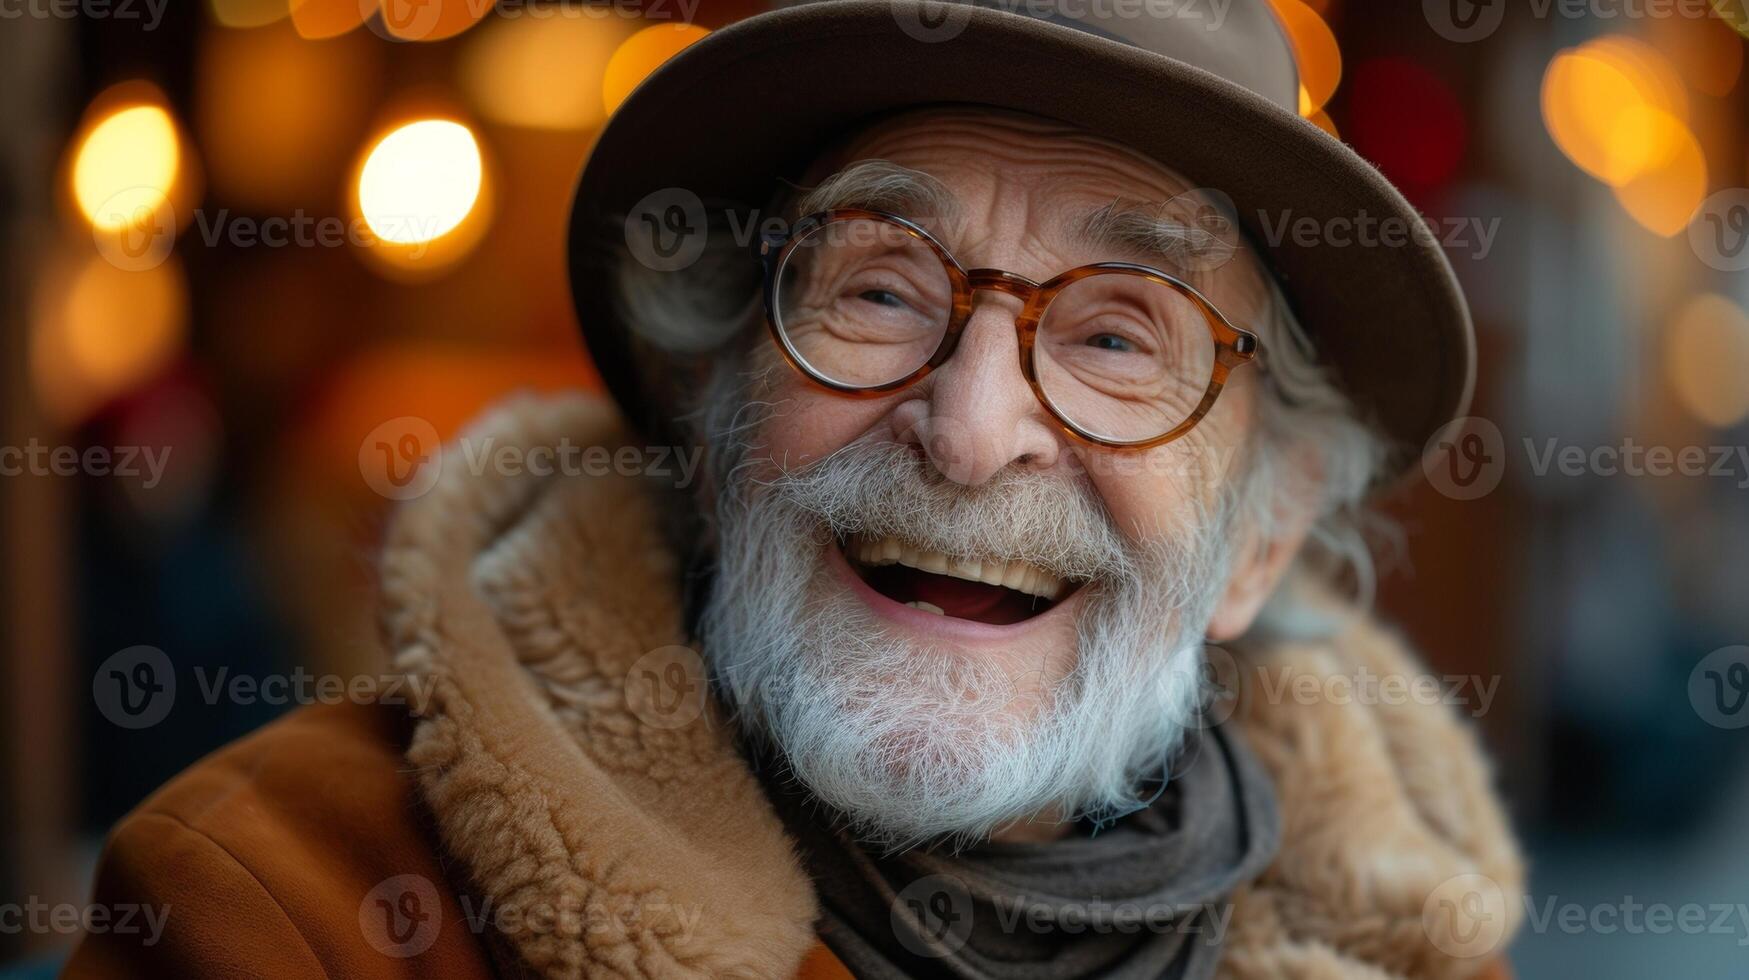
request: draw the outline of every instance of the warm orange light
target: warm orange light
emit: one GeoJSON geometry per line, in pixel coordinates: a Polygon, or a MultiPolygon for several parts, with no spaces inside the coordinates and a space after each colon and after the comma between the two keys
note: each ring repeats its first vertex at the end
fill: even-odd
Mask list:
{"type": "Polygon", "coordinates": [[[126,270],[93,255],[69,272],[52,272],[42,279],[30,351],[33,385],[46,412],[61,423],[73,423],[89,411],[151,377],[178,355],[186,332],[188,299],[182,269],[174,259],[137,271],[126,270]]]}
{"type": "Polygon", "coordinates": [[[377,6],[374,0],[292,0],[291,20],[297,35],[307,39],[322,39],[342,35],[358,27],[371,17],[377,6]]]}
{"type": "Polygon", "coordinates": [[[73,195],[80,210],[99,231],[117,231],[137,222],[142,211],[147,215],[157,213],[168,204],[181,160],[176,125],[166,110],[158,105],[135,105],[110,113],[93,126],[81,141],[72,168],[73,195]]]}
{"type": "Polygon", "coordinates": [[[369,149],[358,170],[353,205],[370,245],[366,251],[379,270],[399,278],[420,278],[447,268],[473,249],[489,222],[490,203],[483,156],[474,133],[462,123],[442,118],[428,118],[402,124],[382,137],[369,149]]]}
{"type": "Polygon", "coordinates": [[[614,51],[632,31],[626,18],[569,16],[550,20],[529,18],[501,19],[485,27],[469,41],[459,64],[460,83],[474,107],[485,117],[507,125],[546,130],[580,130],[599,126],[606,118],[601,82],[614,51]],[[564,86],[554,86],[554,78],[566,78],[564,86]]]}
{"type": "MultiPolygon", "coordinates": [[[[1707,168],[1704,153],[1694,136],[1675,118],[1650,109],[1637,114],[1638,120],[1629,127],[1643,135],[1645,145],[1660,148],[1661,158],[1650,160],[1630,179],[1614,188],[1616,198],[1630,216],[1647,229],[1667,238],[1683,231],[1705,199],[1707,191],[1707,168]]],[[[1644,153],[1635,155],[1645,161],[1644,153]]]]}
{"type": "Polygon", "coordinates": [[[380,78],[379,61],[387,45],[366,32],[310,44],[286,23],[247,31],[215,30],[206,35],[199,55],[195,126],[214,186],[227,204],[261,213],[285,213],[298,208],[332,210],[335,175],[344,172],[365,130],[380,78]]]}
{"type": "Polygon", "coordinates": [[[1683,87],[1666,60],[1651,48],[1627,38],[1604,38],[1557,54],[1545,72],[1541,93],[1542,110],[1546,127],[1558,147],[1581,169],[1611,186],[1621,187],[1685,154],[1693,138],[1686,126],[1687,103],[1683,87]]]}
{"type": "Polygon", "coordinates": [[[484,170],[477,142],[466,126],[451,120],[431,119],[405,124],[381,139],[368,155],[358,183],[358,198],[361,214],[375,235],[391,243],[409,244],[434,240],[456,228],[467,217],[479,195],[484,170]]]}
{"type": "Polygon", "coordinates": [[[394,40],[435,42],[453,37],[473,27],[491,11],[494,4],[485,0],[380,0],[377,7],[383,31],[394,40]]]}
{"type": "Polygon", "coordinates": [[[209,0],[209,5],[215,20],[223,26],[237,28],[251,28],[265,26],[285,17],[289,13],[292,0],[209,0]]]}
{"type": "Polygon", "coordinates": [[[641,82],[670,58],[710,33],[705,28],[690,24],[660,24],[643,29],[624,41],[613,55],[607,66],[602,88],[605,109],[611,115],[641,82]]]}
{"type": "Polygon", "coordinates": [[[1730,428],[1749,416],[1749,386],[1743,383],[1749,375],[1749,316],[1740,306],[1720,294],[1708,293],[1694,297],[1679,310],[1664,334],[1664,359],[1667,378],[1683,407],[1707,425],[1721,429],[1730,428]]]}
{"type": "Polygon", "coordinates": [[[1341,53],[1333,32],[1317,11],[1302,0],[1271,0],[1271,4],[1290,41],[1298,68],[1301,82],[1300,114],[1309,117],[1323,107],[1334,93],[1341,79],[1342,67],[1341,53]]]}

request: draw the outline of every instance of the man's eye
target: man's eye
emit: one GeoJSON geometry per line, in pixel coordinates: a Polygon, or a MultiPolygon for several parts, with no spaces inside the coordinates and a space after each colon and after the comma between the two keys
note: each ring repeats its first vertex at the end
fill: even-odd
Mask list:
{"type": "Polygon", "coordinates": [[[858,294],[859,298],[867,302],[889,307],[899,307],[904,305],[903,301],[897,294],[890,290],[880,289],[869,289],[858,294]]]}
{"type": "Polygon", "coordinates": [[[1120,336],[1108,333],[1102,333],[1089,336],[1085,345],[1099,349],[1120,352],[1132,352],[1136,349],[1131,342],[1120,336]]]}

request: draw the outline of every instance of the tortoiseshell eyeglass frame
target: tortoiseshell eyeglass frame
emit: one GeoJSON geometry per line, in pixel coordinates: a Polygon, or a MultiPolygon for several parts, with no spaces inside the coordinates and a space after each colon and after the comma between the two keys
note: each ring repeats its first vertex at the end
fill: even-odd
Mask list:
{"type": "Polygon", "coordinates": [[[966,269],[927,231],[903,217],[873,210],[842,208],[818,212],[801,219],[789,231],[763,230],[755,250],[764,271],[763,293],[767,326],[776,345],[792,368],[817,386],[848,397],[873,399],[911,386],[947,361],[953,354],[973,311],[975,293],[988,290],[1020,298],[1024,307],[1016,318],[1021,372],[1041,405],[1071,439],[1093,446],[1124,450],[1143,450],[1166,444],[1185,435],[1211,411],[1233,368],[1255,359],[1261,345],[1256,334],[1232,324],[1206,297],[1184,280],[1149,266],[1123,262],[1103,262],[1076,267],[1041,284],[1014,273],[991,268],[966,269]],[[1051,402],[1036,374],[1033,352],[1038,326],[1049,304],[1065,288],[1088,277],[1107,274],[1140,276],[1173,289],[1189,299],[1201,313],[1217,348],[1209,381],[1198,406],[1185,420],[1161,435],[1130,441],[1115,441],[1089,431],[1063,415],[1051,402]],[[890,382],[867,386],[848,385],[815,372],[791,343],[778,323],[776,285],[796,245],[824,224],[859,219],[890,224],[931,249],[943,264],[952,286],[952,312],[942,339],[929,359],[910,374],[890,382]]]}

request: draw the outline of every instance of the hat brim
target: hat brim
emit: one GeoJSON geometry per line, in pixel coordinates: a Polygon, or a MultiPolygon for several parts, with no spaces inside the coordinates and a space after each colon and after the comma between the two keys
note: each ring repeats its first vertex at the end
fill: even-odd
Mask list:
{"type": "Polygon", "coordinates": [[[923,42],[903,27],[917,22],[921,0],[834,0],[761,14],[706,36],[653,74],[621,106],[602,132],[579,179],[572,207],[569,256],[574,304],[591,355],[608,388],[632,422],[654,432],[669,432],[674,416],[634,361],[637,346],[615,313],[614,265],[603,256],[623,244],[604,237],[639,201],[660,188],[683,188],[702,198],[762,206],[782,178],[795,179],[815,154],[862,119],[910,106],[968,102],[1053,118],[1126,145],[1231,198],[1250,242],[1261,254],[1344,391],[1394,444],[1398,471],[1415,465],[1432,434],[1466,410],[1473,385],[1474,339],[1466,304],[1450,264],[1416,211],[1375,168],[1307,120],[1211,73],[1167,57],[1068,27],[985,7],[960,7],[952,41],[923,42]],[[1421,233],[1388,236],[1278,235],[1283,223],[1320,229],[1352,228],[1362,220],[1421,233]]]}

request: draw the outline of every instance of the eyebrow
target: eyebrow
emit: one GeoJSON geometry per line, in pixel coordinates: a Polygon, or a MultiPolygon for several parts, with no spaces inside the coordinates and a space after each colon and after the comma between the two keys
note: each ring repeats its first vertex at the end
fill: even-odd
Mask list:
{"type": "Polygon", "coordinates": [[[871,159],[856,162],[828,177],[800,199],[799,210],[802,215],[840,208],[857,208],[895,213],[913,220],[932,218],[952,223],[960,213],[959,201],[940,180],[924,172],[904,167],[884,160],[871,159]]]}
{"type": "MultiPolygon", "coordinates": [[[[1098,246],[1142,253],[1163,261],[1170,271],[1181,271],[1190,279],[1214,262],[1226,261],[1238,247],[1236,235],[1226,238],[1172,213],[1183,208],[1183,202],[1176,199],[1170,204],[1118,200],[1090,212],[1081,220],[1077,233],[1085,240],[1098,246]]],[[[1233,218],[1222,213],[1224,220],[1231,222],[1233,218]]]]}

